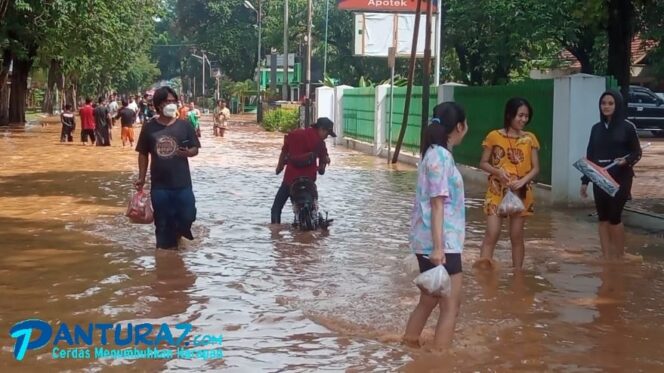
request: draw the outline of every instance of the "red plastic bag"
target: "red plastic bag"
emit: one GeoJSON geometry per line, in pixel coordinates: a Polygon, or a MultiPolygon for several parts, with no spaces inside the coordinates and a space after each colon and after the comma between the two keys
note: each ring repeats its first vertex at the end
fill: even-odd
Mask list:
{"type": "Polygon", "coordinates": [[[133,223],[142,224],[149,224],[154,221],[153,212],[151,201],[150,194],[140,190],[133,195],[130,199],[127,210],[126,215],[133,223]]]}

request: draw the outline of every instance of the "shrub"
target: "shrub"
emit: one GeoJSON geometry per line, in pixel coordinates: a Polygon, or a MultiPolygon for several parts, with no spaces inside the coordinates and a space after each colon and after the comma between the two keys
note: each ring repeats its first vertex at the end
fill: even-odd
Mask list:
{"type": "Polygon", "coordinates": [[[278,108],[266,112],[263,117],[263,121],[262,125],[264,129],[271,132],[273,131],[288,132],[298,127],[299,121],[299,114],[297,109],[288,109],[278,108]]]}

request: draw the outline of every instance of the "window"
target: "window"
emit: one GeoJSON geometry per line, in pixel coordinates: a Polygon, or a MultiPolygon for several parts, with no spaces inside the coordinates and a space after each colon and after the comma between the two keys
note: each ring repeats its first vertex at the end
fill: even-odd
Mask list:
{"type": "Polygon", "coordinates": [[[656,97],[646,93],[642,92],[635,92],[634,94],[635,100],[637,103],[648,104],[656,104],[658,103],[658,99],[656,97]]]}

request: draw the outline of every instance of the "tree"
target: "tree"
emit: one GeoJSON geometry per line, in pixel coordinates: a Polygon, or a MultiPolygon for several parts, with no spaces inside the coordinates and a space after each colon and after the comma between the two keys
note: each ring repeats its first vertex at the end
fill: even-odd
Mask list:
{"type": "MultiPolygon", "coordinates": [[[[52,111],[52,88],[63,89],[68,87],[69,93],[61,95],[71,103],[76,103],[78,94],[99,95],[123,82],[141,77],[141,85],[147,84],[147,76],[154,77],[154,67],[149,67],[145,57],[150,49],[154,32],[154,19],[159,13],[161,0],[61,0],[53,1],[17,0],[10,5],[0,35],[5,39],[4,64],[13,63],[12,88],[10,95],[9,116],[3,122],[23,123],[28,74],[35,63],[47,68],[49,73],[44,109],[52,111]]],[[[1,80],[4,73],[4,69],[0,74],[1,80]]]]}
{"type": "Polygon", "coordinates": [[[240,107],[239,111],[244,113],[245,102],[244,104],[245,99],[254,89],[254,85],[255,83],[250,80],[239,82],[235,83],[231,88],[231,95],[238,97],[240,107]]]}
{"type": "Polygon", "coordinates": [[[257,32],[255,28],[255,13],[243,6],[243,0],[178,0],[176,5],[177,19],[177,31],[198,48],[214,53],[218,57],[222,72],[236,81],[252,78],[256,65],[257,32]]]}
{"type": "Polygon", "coordinates": [[[552,60],[557,52],[555,45],[551,43],[551,37],[541,25],[546,24],[551,15],[547,13],[547,2],[532,0],[521,1],[513,0],[482,0],[472,1],[452,0],[445,3],[445,34],[444,39],[449,47],[454,50],[459,62],[459,69],[463,72],[462,80],[469,84],[503,84],[509,81],[511,73],[530,61],[543,60],[552,60]]]}

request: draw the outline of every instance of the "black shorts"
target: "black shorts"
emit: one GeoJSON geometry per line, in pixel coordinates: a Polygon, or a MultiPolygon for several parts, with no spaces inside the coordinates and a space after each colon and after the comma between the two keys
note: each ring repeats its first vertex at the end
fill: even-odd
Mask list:
{"type": "Polygon", "coordinates": [[[81,132],[81,140],[82,142],[86,142],[88,138],[89,138],[91,142],[95,142],[95,130],[93,129],[82,129],[81,132]]]}
{"type": "Polygon", "coordinates": [[[621,224],[621,218],[624,207],[630,195],[632,182],[632,177],[625,177],[615,181],[617,181],[620,185],[620,189],[613,198],[601,189],[593,184],[593,192],[595,205],[598,215],[598,220],[601,222],[608,222],[613,225],[621,224]]]}
{"type": "MultiPolygon", "coordinates": [[[[462,272],[462,267],[461,254],[456,253],[452,254],[445,254],[445,264],[443,265],[447,271],[449,275],[457,274],[462,272]]],[[[421,254],[416,254],[420,270],[420,274],[430,269],[436,268],[435,266],[425,255],[421,254]]]]}

